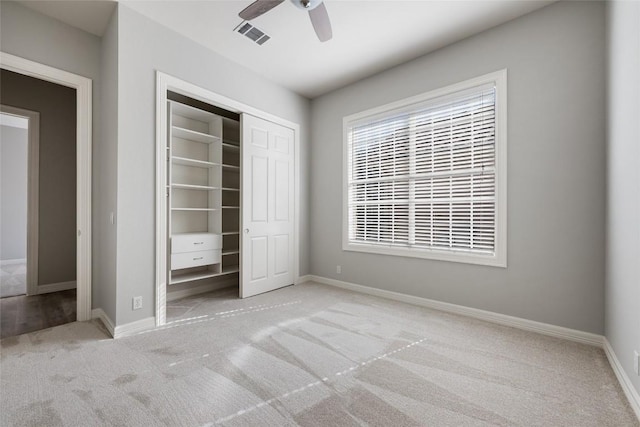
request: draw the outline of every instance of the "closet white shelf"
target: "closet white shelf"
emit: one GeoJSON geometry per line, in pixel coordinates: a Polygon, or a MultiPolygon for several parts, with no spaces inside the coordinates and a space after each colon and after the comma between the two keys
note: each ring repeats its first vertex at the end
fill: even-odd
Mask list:
{"type": "Polygon", "coordinates": [[[177,115],[196,120],[203,122],[208,122],[217,117],[214,113],[207,111],[188,105],[176,102],[172,104],[172,112],[177,115]]]}
{"type": "Polygon", "coordinates": [[[239,172],[240,170],[240,166],[227,164],[223,164],[223,169],[231,171],[235,171],[239,172]]]}
{"type": "Polygon", "coordinates": [[[216,142],[220,142],[220,137],[180,127],[176,126],[172,126],[172,136],[188,140],[197,142],[210,144],[216,142]]]}
{"type": "Polygon", "coordinates": [[[208,191],[220,189],[220,187],[207,186],[199,185],[184,184],[172,183],[171,186],[173,188],[182,189],[197,190],[201,190],[208,191]]]}
{"type": "Polygon", "coordinates": [[[198,273],[193,273],[179,274],[171,277],[170,282],[171,285],[176,284],[188,282],[196,280],[211,278],[219,275],[219,273],[205,272],[196,272],[198,273]]]}
{"type": "Polygon", "coordinates": [[[222,206],[222,209],[239,209],[239,206],[222,206]]]}
{"type": "Polygon", "coordinates": [[[239,272],[239,266],[237,265],[232,265],[230,266],[223,266],[221,275],[229,274],[239,272]]]}
{"type": "Polygon", "coordinates": [[[232,143],[227,142],[223,142],[222,145],[225,148],[227,148],[240,151],[240,146],[232,143]]]}
{"type": "Polygon", "coordinates": [[[224,191],[239,192],[240,190],[239,188],[223,187],[222,188],[223,192],[224,191]]]}
{"type": "Polygon", "coordinates": [[[233,250],[226,250],[228,251],[223,250],[222,252],[222,256],[231,255],[239,254],[239,250],[235,249],[233,250]]]}
{"type": "Polygon", "coordinates": [[[213,272],[209,271],[202,271],[189,273],[177,274],[170,278],[170,285],[211,278],[225,275],[234,273],[239,271],[239,267],[234,265],[235,266],[223,267],[222,272],[218,273],[213,272]]]}
{"type": "Polygon", "coordinates": [[[171,208],[172,211],[189,211],[200,212],[198,211],[206,212],[210,212],[219,210],[220,209],[210,208],[171,208]]]}
{"type": "MultiPolygon", "coordinates": [[[[198,231],[196,232],[186,232],[176,233],[172,233],[172,237],[181,237],[198,235],[199,236],[205,233],[210,233],[207,231],[198,231]]],[[[211,234],[215,234],[217,233],[213,233],[211,234]]]]}
{"type": "Polygon", "coordinates": [[[227,235],[238,235],[239,233],[239,231],[229,231],[225,232],[223,232],[220,234],[224,236],[227,235]]]}
{"type": "Polygon", "coordinates": [[[191,166],[203,168],[212,168],[217,166],[221,166],[221,164],[217,163],[199,160],[189,158],[174,156],[172,156],[172,162],[175,164],[187,166],[191,166]]]}

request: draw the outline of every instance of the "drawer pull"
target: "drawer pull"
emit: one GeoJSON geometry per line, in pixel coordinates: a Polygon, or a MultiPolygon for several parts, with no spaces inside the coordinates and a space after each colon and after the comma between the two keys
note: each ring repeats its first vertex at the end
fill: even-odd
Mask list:
{"type": "Polygon", "coordinates": [[[200,245],[204,244],[204,242],[194,242],[194,245],[200,245]]]}
{"type": "Polygon", "coordinates": [[[203,257],[197,257],[192,259],[194,260],[194,261],[203,259],[203,257]]]}

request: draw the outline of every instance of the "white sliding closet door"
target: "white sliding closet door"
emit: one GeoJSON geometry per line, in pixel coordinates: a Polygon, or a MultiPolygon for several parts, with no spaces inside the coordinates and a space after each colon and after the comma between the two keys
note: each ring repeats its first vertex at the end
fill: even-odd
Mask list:
{"type": "Polygon", "coordinates": [[[240,296],[244,298],[293,284],[294,278],[294,130],[282,126],[247,114],[242,114],[242,220],[240,296]]]}

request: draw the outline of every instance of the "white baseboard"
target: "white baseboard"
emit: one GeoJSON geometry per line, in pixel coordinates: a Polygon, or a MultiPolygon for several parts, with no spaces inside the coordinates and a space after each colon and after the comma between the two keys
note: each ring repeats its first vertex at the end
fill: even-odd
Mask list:
{"type": "Polygon", "coordinates": [[[640,395],[633,385],[630,379],[620,363],[614,351],[606,337],[604,339],[604,350],[612,368],[629,402],[639,421],[640,421],[640,395]]]}
{"type": "Polygon", "coordinates": [[[100,319],[103,324],[111,335],[113,338],[114,336],[114,326],[112,321],[111,320],[104,311],[100,308],[97,308],[92,310],[92,319],[100,319]]]}
{"type": "Polygon", "coordinates": [[[156,328],[155,317],[150,317],[126,324],[115,327],[113,322],[101,308],[92,309],[92,319],[100,319],[113,338],[119,338],[134,334],[146,330],[156,328]]]}
{"type": "Polygon", "coordinates": [[[312,278],[316,276],[309,275],[305,275],[303,276],[298,277],[298,279],[294,281],[294,284],[300,284],[308,282],[313,280],[312,278]]]}
{"type": "Polygon", "coordinates": [[[21,264],[26,264],[26,258],[22,259],[14,259],[0,260],[0,266],[10,265],[21,264]]]}
{"type": "Polygon", "coordinates": [[[74,281],[61,282],[41,285],[37,286],[37,294],[42,294],[61,291],[65,290],[74,289],[77,287],[77,283],[74,279],[74,281]]]}
{"type": "Polygon", "coordinates": [[[204,293],[210,292],[228,287],[234,285],[238,285],[238,279],[229,279],[213,283],[205,283],[200,285],[194,286],[184,289],[172,291],[168,287],[168,291],[166,294],[166,301],[172,301],[186,297],[204,293]]]}
{"type": "Polygon", "coordinates": [[[115,339],[124,337],[138,333],[147,330],[156,328],[156,321],[155,316],[151,316],[140,320],[117,326],[115,326],[113,336],[115,339]]]}
{"type": "Polygon", "coordinates": [[[311,280],[316,282],[371,295],[416,305],[469,317],[533,332],[595,346],[602,347],[604,338],[600,335],[525,319],[493,312],[463,306],[429,299],[386,290],[379,289],[312,275],[311,280]]]}

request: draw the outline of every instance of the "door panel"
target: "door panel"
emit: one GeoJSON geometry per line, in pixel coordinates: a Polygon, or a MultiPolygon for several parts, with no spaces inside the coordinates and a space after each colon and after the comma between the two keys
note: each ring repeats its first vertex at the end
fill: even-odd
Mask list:
{"type": "Polygon", "coordinates": [[[289,221],[289,164],[285,161],[275,161],[275,197],[274,201],[275,205],[275,221],[289,221]]]}
{"type": "Polygon", "coordinates": [[[268,236],[262,236],[260,237],[255,237],[251,239],[251,256],[252,260],[251,271],[251,280],[263,279],[267,277],[268,267],[268,236]]]}
{"type": "Polygon", "coordinates": [[[287,234],[283,235],[274,236],[274,263],[275,265],[274,274],[279,275],[288,273],[290,270],[289,237],[287,234]]]}
{"type": "Polygon", "coordinates": [[[244,298],[292,284],[294,280],[293,252],[294,246],[294,130],[249,115],[242,114],[242,224],[240,296],[244,298]]]}
{"type": "Polygon", "coordinates": [[[252,184],[248,193],[251,198],[251,202],[252,222],[264,222],[268,221],[268,157],[262,157],[254,156],[251,160],[251,180],[252,184]]]}
{"type": "Polygon", "coordinates": [[[280,136],[281,135],[275,135],[274,140],[274,150],[288,155],[290,147],[289,146],[289,142],[288,138],[280,136]]]}
{"type": "Polygon", "coordinates": [[[268,132],[267,130],[254,127],[251,130],[251,144],[257,147],[268,149],[268,132]]]}

